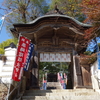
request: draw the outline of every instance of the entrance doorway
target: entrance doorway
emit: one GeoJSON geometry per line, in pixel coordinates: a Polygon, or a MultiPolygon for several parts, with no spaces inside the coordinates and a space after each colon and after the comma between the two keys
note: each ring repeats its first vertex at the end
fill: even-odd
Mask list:
{"type": "MultiPolygon", "coordinates": [[[[72,83],[72,77],[71,72],[72,74],[71,70],[72,71],[71,67],[71,63],[69,62],[40,62],[39,66],[40,64],[39,69],[39,80],[40,86],[41,88],[43,84],[43,80],[44,80],[48,81],[46,82],[50,84],[50,81],[53,85],[53,83],[56,84],[54,83],[59,82],[60,84],[61,80],[59,80],[58,75],[58,73],[63,76],[60,78],[63,80],[65,80],[65,77],[64,75],[68,76],[66,78],[67,78],[66,85],[66,89],[72,89],[73,88],[72,83]]],[[[57,89],[53,87],[52,87],[53,89],[57,89]]],[[[46,89],[50,89],[50,87],[48,88],[46,89]]]]}
{"type": "Polygon", "coordinates": [[[47,76],[47,82],[57,82],[57,74],[52,73],[48,73],[47,76]]]}
{"type": "Polygon", "coordinates": [[[64,82],[67,86],[67,82],[70,86],[71,85],[71,86],[66,87],[68,88],[72,88],[72,82],[73,78],[72,80],[73,76],[72,78],[73,74],[73,68],[71,64],[71,55],[67,53],[60,53],[56,52],[58,53],[52,52],[54,53],[48,52],[50,53],[45,52],[47,53],[40,53],[40,57],[39,72],[39,82],[42,86],[43,82],[49,82],[47,83],[51,82],[55,84],[54,82],[58,82],[62,85],[64,82]]]}

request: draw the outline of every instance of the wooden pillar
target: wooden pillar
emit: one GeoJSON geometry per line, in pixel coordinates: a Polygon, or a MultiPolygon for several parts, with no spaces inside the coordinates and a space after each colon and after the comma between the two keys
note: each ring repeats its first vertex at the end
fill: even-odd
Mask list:
{"type": "Polygon", "coordinates": [[[31,75],[30,77],[31,72],[30,74],[30,69],[27,71],[23,71],[23,76],[25,81],[24,80],[23,84],[25,84],[25,89],[29,89],[30,87],[30,82],[31,78],[30,80],[31,75]],[[24,82],[25,82],[25,83],[24,83],[24,82]]]}
{"type": "Polygon", "coordinates": [[[90,66],[88,65],[83,65],[81,66],[82,70],[83,81],[83,85],[86,86],[91,86],[92,88],[91,75],[90,70],[90,66]]]}
{"type": "Polygon", "coordinates": [[[73,56],[73,89],[76,89],[77,83],[77,78],[75,65],[75,56],[73,56]]]}
{"type": "Polygon", "coordinates": [[[40,53],[38,53],[38,67],[37,65],[38,71],[38,87],[39,85],[39,67],[40,57],[40,53]]]}
{"type": "Polygon", "coordinates": [[[77,87],[79,87],[83,86],[82,75],[82,73],[80,64],[79,57],[78,56],[75,56],[75,65],[77,78],[77,87]]]}
{"type": "Polygon", "coordinates": [[[71,66],[70,70],[71,72],[71,80],[72,88],[74,88],[74,79],[73,74],[74,76],[73,71],[74,73],[73,66],[73,55],[74,54],[70,53],[71,57],[71,66]]]}
{"type": "Polygon", "coordinates": [[[73,71],[74,75],[73,73],[74,77],[73,75],[74,79],[74,88],[82,87],[83,85],[82,73],[79,60],[78,56],[74,56],[73,58],[74,64],[73,68],[74,66],[73,71]]]}

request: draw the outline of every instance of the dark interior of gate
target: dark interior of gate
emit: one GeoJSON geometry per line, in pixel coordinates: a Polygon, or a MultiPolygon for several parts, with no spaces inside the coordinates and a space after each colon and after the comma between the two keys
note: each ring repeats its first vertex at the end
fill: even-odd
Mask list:
{"type": "MultiPolygon", "coordinates": [[[[28,72],[24,72],[24,76],[26,77],[26,89],[29,89],[31,85],[30,85],[32,82],[32,88],[40,87],[39,81],[40,77],[39,79],[40,74],[39,73],[39,68],[40,70],[42,65],[43,66],[42,62],[46,63],[48,61],[41,61],[42,56],[40,55],[44,54],[49,53],[49,58],[51,53],[52,56],[52,54],[56,55],[57,54],[70,54],[70,62],[64,61],[66,62],[59,61],[55,61],[55,64],[53,60],[49,59],[48,62],[49,62],[47,65],[51,63],[52,63],[50,67],[55,67],[60,66],[59,68],[61,69],[60,70],[56,72],[56,76],[55,73],[47,73],[48,81],[57,81],[57,74],[58,72],[62,72],[63,70],[60,68],[62,63],[62,65],[64,64],[68,65],[68,69],[66,66],[66,72],[65,72],[68,76],[69,79],[68,84],[71,84],[67,87],[70,88],[77,88],[90,87],[92,82],[87,80],[85,75],[86,71],[82,71],[87,67],[83,67],[81,68],[78,58],[76,57],[74,57],[84,51],[84,49],[86,46],[87,41],[84,38],[84,33],[86,29],[90,28],[90,26],[86,24],[81,23],[78,21],[70,17],[65,15],[55,14],[50,14],[52,15],[47,15],[40,17],[33,21],[27,24],[14,24],[14,28],[10,30],[17,39],[20,33],[24,36],[30,39],[35,46],[35,50],[34,50],[37,54],[36,56],[35,53],[33,55],[37,57],[38,61],[37,64],[35,61],[31,62],[31,65],[35,67],[33,67],[34,69],[33,76],[29,73],[31,73],[30,69],[28,72]],[[85,83],[84,81],[85,79],[85,83]],[[57,64],[59,65],[56,65],[57,64]]],[[[90,77],[90,73],[88,68],[87,70],[87,74],[89,78],[90,77]]],[[[45,66],[46,68],[46,64],[42,69],[42,71],[45,66]]],[[[47,70],[48,72],[48,69],[44,69],[45,71],[47,70]]]]}

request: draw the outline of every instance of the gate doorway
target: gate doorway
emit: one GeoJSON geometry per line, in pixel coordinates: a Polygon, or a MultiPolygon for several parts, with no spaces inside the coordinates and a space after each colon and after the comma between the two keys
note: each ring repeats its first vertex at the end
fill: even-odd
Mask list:
{"type": "MultiPolygon", "coordinates": [[[[60,82],[60,84],[62,80],[66,80],[64,78],[66,77],[63,75],[66,75],[67,81],[65,82],[67,86],[66,90],[67,89],[72,89],[73,87],[72,83],[73,77],[72,78],[73,74],[73,70],[71,64],[71,58],[70,54],[64,53],[40,53],[40,57],[39,70],[39,82],[41,86],[43,84],[43,80],[45,80],[48,82],[46,83],[55,82],[60,82]],[[59,78],[58,73],[61,77],[60,81],[59,78]],[[57,60],[58,58],[58,62],[57,60]]],[[[55,88],[51,87],[54,89],[57,89],[55,88]]]]}
{"type": "Polygon", "coordinates": [[[52,73],[48,73],[47,76],[47,82],[57,82],[57,74],[52,73]]]}

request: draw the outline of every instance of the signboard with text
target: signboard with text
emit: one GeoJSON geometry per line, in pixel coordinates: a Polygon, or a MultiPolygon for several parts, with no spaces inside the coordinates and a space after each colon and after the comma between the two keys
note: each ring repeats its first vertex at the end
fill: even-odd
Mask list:
{"type": "Polygon", "coordinates": [[[66,53],[40,53],[40,62],[71,62],[71,55],[66,53]]]}
{"type": "Polygon", "coordinates": [[[19,44],[17,50],[16,57],[15,61],[14,66],[12,77],[12,79],[16,81],[20,81],[23,70],[26,60],[27,54],[28,56],[28,51],[30,43],[30,40],[22,36],[20,36],[19,40],[19,44]]]}
{"type": "Polygon", "coordinates": [[[32,55],[34,49],[34,45],[31,43],[30,43],[27,56],[26,58],[26,62],[24,67],[24,71],[28,71],[29,66],[32,55]]]}

